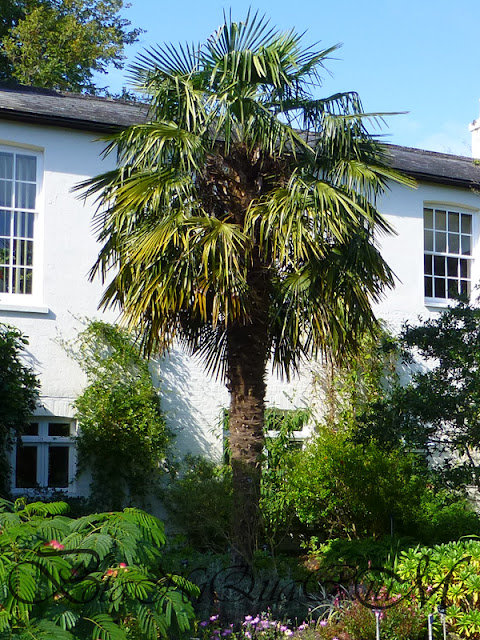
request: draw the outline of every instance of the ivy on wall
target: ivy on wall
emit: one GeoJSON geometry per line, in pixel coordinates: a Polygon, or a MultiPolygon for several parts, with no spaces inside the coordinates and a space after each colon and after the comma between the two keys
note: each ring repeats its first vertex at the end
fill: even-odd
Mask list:
{"type": "Polygon", "coordinates": [[[149,494],[155,489],[162,474],[162,463],[170,437],[160,405],[158,392],[153,383],[147,362],[141,355],[138,347],[128,333],[115,326],[99,321],[92,321],[79,335],[74,347],[70,346],[70,351],[86,373],[88,385],[75,402],[76,415],[80,428],[77,442],[79,473],[89,468],[92,474],[91,497],[96,507],[108,510],[117,510],[128,504],[144,506],[149,494]]]}

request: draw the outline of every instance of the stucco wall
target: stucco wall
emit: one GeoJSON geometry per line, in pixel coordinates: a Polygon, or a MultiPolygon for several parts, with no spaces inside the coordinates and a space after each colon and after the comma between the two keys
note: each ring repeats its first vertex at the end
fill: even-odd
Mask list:
{"type": "Polygon", "coordinates": [[[480,281],[479,261],[475,259],[479,252],[478,238],[479,224],[480,196],[472,190],[429,184],[418,184],[416,189],[392,185],[391,190],[383,196],[379,203],[379,208],[394,228],[396,234],[379,238],[378,242],[383,255],[396,275],[396,285],[394,290],[387,293],[382,301],[374,308],[378,317],[384,319],[393,330],[397,331],[403,322],[407,320],[412,323],[417,322],[419,316],[426,318],[439,313],[446,304],[425,304],[423,277],[424,264],[423,225],[423,209],[425,203],[434,204],[450,205],[453,210],[460,209],[473,213],[473,248],[472,287],[480,281]]]}
{"type": "MultiPolygon", "coordinates": [[[[42,400],[45,412],[58,416],[72,416],[72,402],[85,384],[84,375],[58,343],[58,337],[70,341],[82,327],[78,318],[99,316],[97,307],[103,287],[100,281],[89,282],[87,275],[98,253],[91,227],[93,204],[80,201],[71,191],[76,184],[111,167],[114,160],[102,161],[100,156],[103,145],[90,134],[41,126],[0,122],[0,145],[23,146],[41,152],[43,180],[38,201],[39,214],[34,259],[36,293],[21,299],[0,294],[0,320],[18,326],[30,339],[29,358],[42,381],[42,400]]],[[[413,190],[394,185],[380,202],[380,207],[395,228],[398,235],[378,238],[383,252],[398,279],[396,288],[377,306],[377,313],[396,331],[404,320],[415,321],[419,315],[438,313],[438,308],[425,307],[423,293],[423,206],[425,201],[449,203],[475,210],[480,206],[480,198],[471,191],[424,184],[413,190]]],[[[224,385],[206,376],[200,363],[177,348],[172,354],[151,365],[162,389],[163,404],[170,425],[177,434],[177,447],[180,452],[207,453],[219,458],[222,448],[219,426],[220,409],[228,405],[228,395],[224,385]]],[[[273,376],[269,377],[267,401],[273,406],[288,408],[318,403],[322,393],[310,383],[318,371],[318,364],[304,366],[302,377],[287,384],[273,376]]],[[[115,321],[115,313],[110,313],[103,316],[108,321],[115,321]]],[[[474,220],[474,238],[478,236],[478,220],[474,220]]],[[[478,267],[474,266],[473,279],[478,281],[478,267]]]]}

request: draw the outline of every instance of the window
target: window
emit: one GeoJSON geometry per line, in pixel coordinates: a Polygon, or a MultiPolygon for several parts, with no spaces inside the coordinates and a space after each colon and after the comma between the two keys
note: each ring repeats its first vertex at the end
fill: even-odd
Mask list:
{"type": "Polygon", "coordinates": [[[473,221],[473,214],[457,210],[451,210],[445,207],[425,207],[424,212],[424,285],[425,297],[443,300],[452,299],[460,295],[470,295],[471,283],[472,247],[473,235],[472,229],[473,221]]]}
{"type": "Polygon", "coordinates": [[[47,489],[68,490],[71,486],[75,471],[74,448],[74,424],[69,421],[40,421],[32,422],[22,437],[22,443],[16,446],[14,454],[14,490],[47,489]]]}
{"type": "Polygon", "coordinates": [[[26,152],[6,151],[3,147],[0,151],[0,293],[17,294],[31,294],[33,285],[34,227],[36,211],[37,191],[37,156],[26,152]]]}

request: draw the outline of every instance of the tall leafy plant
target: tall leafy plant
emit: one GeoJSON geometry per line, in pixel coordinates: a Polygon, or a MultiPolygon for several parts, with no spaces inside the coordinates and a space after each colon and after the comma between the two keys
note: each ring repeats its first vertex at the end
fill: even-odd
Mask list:
{"type": "Polygon", "coordinates": [[[105,640],[156,640],[168,637],[171,632],[187,630],[194,613],[188,597],[199,594],[197,588],[179,576],[160,574],[160,568],[165,537],[163,523],[141,510],[130,508],[120,512],[98,513],[75,519],[67,517],[68,506],[63,502],[26,504],[20,500],[13,504],[2,501],[0,507],[0,636],[17,640],[86,640],[93,637],[105,640]]]}
{"type": "Polygon", "coordinates": [[[142,356],[129,334],[114,326],[94,320],[79,336],[75,346],[74,355],[86,373],[89,384],[75,402],[76,414],[80,428],[77,440],[80,471],[88,469],[92,472],[91,496],[100,508],[116,509],[126,504],[144,504],[148,494],[154,488],[159,479],[169,437],[157,390],[154,386],[147,362],[142,356]]]}

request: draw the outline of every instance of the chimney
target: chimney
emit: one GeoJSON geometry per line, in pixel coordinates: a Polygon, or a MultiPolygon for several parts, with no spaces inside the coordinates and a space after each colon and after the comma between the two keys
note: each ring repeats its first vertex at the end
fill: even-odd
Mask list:
{"type": "Polygon", "coordinates": [[[469,126],[470,131],[472,136],[472,157],[475,159],[480,159],[480,116],[478,119],[473,121],[469,126]]]}

